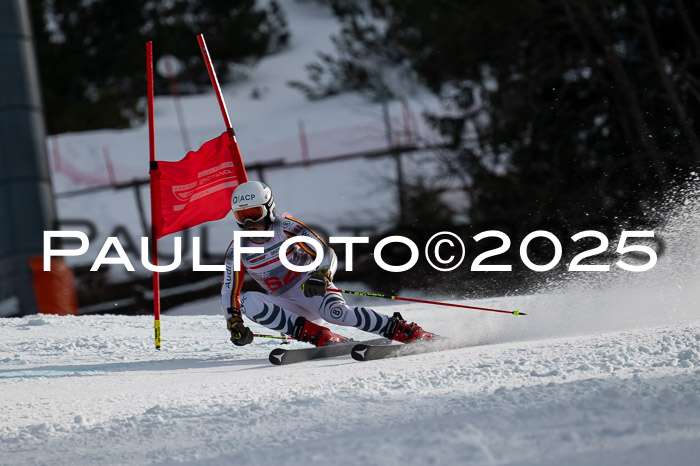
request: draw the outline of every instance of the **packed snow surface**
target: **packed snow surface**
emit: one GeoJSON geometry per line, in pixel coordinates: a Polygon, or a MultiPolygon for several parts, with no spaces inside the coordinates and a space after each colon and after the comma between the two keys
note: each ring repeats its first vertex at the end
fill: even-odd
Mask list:
{"type": "MultiPolygon", "coordinates": [[[[232,347],[221,316],[164,316],[162,351],[152,349],[152,321],[146,317],[96,316],[70,317],[44,316],[2,320],[0,329],[1,389],[0,464],[276,464],[292,461],[296,464],[404,465],[409,464],[696,464],[700,449],[700,321],[572,337],[477,345],[431,354],[361,363],[345,357],[279,367],[268,364],[267,353],[279,343],[259,340],[245,348],[232,347]]],[[[403,312],[431,329],[445,329],[460,318],[419,306],[403,312]]]]}

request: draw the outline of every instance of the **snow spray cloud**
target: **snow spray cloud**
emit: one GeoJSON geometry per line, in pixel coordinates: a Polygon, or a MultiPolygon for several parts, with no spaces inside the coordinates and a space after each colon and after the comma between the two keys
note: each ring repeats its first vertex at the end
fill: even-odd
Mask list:
{"type": "Polygon", "coordinates": [[[466,315],[462,317],[454,316],[461,324],[456,331],[469,332],[476,342],[499,342],[569,336],[685,322],[700,319],[700,177],[696,175],[690,182],[669,192],[654,210],[659,220],[656,236],[663,241],[664,246],[653,269],[644,273],[632,273],[616,267],[607,272],[581,274],[569,272],[556,282],[545,284],[532,295],[501,298],[481,301],[485,305],[526,310],[529,318],[514,322],[509,319],[497,319],[489,315],[466,315]]]}

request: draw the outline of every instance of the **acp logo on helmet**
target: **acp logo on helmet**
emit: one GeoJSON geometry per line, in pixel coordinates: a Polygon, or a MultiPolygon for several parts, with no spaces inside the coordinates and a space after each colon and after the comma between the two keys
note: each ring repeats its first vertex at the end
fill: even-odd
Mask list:
{"type": "Polygon", "coordinates": [[[248,195],[234,196],[233,195],[232,202],[233,204],[237,204],[239,200],[242,201],[250,201],[254,199],[256,195],[252,194],[246,194],[248,195]]]}

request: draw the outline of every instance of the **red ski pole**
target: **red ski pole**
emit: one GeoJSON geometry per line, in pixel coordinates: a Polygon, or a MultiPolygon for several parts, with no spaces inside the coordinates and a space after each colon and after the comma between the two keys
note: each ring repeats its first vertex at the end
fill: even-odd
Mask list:
{"type": "Polygon", "coordinates": [[[523,316],[528,314],[516,310],[514,311],[501,310],[488,308],[478,307],[456,304],[439,302],[424,300],[394,296],[386,295],[375,293],[362,292],[358,291],[344,290],[328,288],[327,291],[331,292],[335,292],[355,295],[381,298],[414,302],[419,303],[454,307],[502,313],[511,314],[517,316],[523,316]]]}

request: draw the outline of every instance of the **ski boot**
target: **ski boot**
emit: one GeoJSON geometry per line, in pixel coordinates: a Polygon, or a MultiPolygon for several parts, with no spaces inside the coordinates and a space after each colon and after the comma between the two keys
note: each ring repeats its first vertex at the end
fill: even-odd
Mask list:
{"type": "Polygon", "coordinates": [[[403,318],[399,312],[395,312],[389,321],[384,331],[383,336],[390,339],[403,343],[411,343],[423,340],[431,340],[437,337],[432,333],[424,331],[420,326],[415,323],[407,323],[403,318]]]}
{"type": "Polygon", "coordinates": [[[334,333],[328,328],[318,325],[310,321],[303,317],[298,317],[296,320],[290,336],[299,341],[311,343],[313,345],[317,347],[321,347],[344,342],[351,341],[349,339],[334,333]]]}

